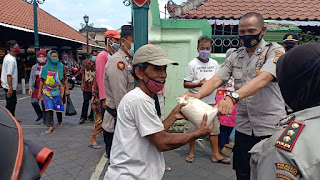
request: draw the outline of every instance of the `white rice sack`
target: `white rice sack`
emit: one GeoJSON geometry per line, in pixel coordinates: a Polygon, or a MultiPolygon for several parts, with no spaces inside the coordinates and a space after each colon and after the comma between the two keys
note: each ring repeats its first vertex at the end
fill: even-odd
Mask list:
{"type": "Polygon", "coordinates": [[[178,97],[177,100],[178,104],[187,104],[181,108],[181,113],[191,122],[192,122],[195,127],[198,127],[202,121],[203,119],[204,114],[207,114],[207,125],[209,125],[213,122],[214,118],[217,114],[218,113],[218,109],[216,108],[214,108],[208,104],[198,99],[193,97],[188,97],[190,98],[186,99],[183,97],[178,97]]]}

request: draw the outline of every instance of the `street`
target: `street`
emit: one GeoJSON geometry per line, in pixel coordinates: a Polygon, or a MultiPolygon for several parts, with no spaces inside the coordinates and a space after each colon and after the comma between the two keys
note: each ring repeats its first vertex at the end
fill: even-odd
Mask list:
{"type": "MultiPolygon", "coordinates": [[[[78,121],[80,118],[82,103],[82,91],[78,85],[70,91],[72,100],[78,114],[74,116],[63,116],[63,127],[60,128],[56,127],[57,121],[55,116],[55,130],[50,134],[42,134],[48,127],[35,123],[36,115],[31,104],[31,100],[30,96],[22,94],[18,92],[18,102],[16,112],[16,118],[21,121],[25,139],[31,140],[36,143],[48,147],[54,151],[54,156],[49,166],[40,180],[81,180],[98,179],[102,180],[107,169],[108,162],[104,156],[104,144],[102,135],[97,137],[97,141],[103,147],[100,149],[92,149],[88,147],[93,127],[93,123],[86,123],[79,125],[78,121]]],[[[185,161],[188,151],[188,144],[175,150],[166,152],[165,155],[166,164],[171,167],[171,172],[165,172],[163,180],[190,179],[194,180],[201,179],[228,180],[235,180],[235,173],[232,169],[232,165],[214,164],[210,162],[211,154],[210,144],[207,142],[203,142],[205,150],[196,143],[195,152],[195,160],[192,164],[185,161]]],[[[5,106],[3,90],[1,90],[1,94],[0,105],[5,106]]]]}

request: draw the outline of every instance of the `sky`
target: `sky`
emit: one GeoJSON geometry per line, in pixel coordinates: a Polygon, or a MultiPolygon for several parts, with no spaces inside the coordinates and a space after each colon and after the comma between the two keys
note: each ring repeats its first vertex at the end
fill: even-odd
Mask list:
{"type": "MultiPolygon", "coordinates": [[[[83,15],[89,15],[89,24],[93,23],[93,27],[99,28],[104,27],[110,29],[119,29],[123,25],[128,23],[128,21],[131,21],[131,13],[130,6],[128,7],[123,4],[123,0],[45,0],[45,2],[39,5],[39,7],[60,20],[77,30],[81,29],[81,23],[85,24],[84,23],[83,15]]],[[[164,12],[164,6],[168,0],[158,0],[160,11],[164,12]]],[[[187,0],[173,0],[174,3],[180,4],[187,0]]],[[[165,13],[161,13],[163,17],[165,13]]]]}

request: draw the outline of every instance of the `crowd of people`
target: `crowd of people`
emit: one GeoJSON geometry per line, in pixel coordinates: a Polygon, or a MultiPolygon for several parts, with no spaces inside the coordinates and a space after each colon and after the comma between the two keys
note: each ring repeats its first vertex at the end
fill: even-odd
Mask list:
{"type": "MultiPolygon", "coordinates": [[[[196,159],[194,147],[197,139],[208,135],[212,150],[211,163],[231,164],[229,148],[234,150],[232,163],[238,180],[275,179],[315,179],[320,177],[319,162],[315,144],[320,146],[319,141],[313,141],[307,136],[312,133],[316,134],[316,126],[319,126],[319,100],[320,44],[299,45],[299,36],[291,32],[283,38],[283,46],[276,43],[268,43],[262,38],[267,31],[262,15],[258,13],[251,12],[241,16],[239,24],[239,36],[243,47],[228,50],[225,62],[219,67],[218,62],[210,57],[212,49],[212,39],[205,37],[199,37],[197,48],[199,56],[190,61],[185,71],[183,86],[190,91],[179,95],[185,98],[195,97],[218,109],[219,116],[208,126],[206,114],[198,128],[187,121],[184,133],[171,133],[167,132],[176,120],[187,118],[179,111],[184,105],[177,105],[164,119],[163,106],[163,97],[168,65],[178,65],[178,63],[167,58],[162,48],[151,44],[144,45],[134,52],[134,40],[133,25],[122,25],[120,34],[113,30],[108,30],[105,34],[106,49],[99,53],[92,51],[90,59],[85,59],[80,71],[82,75],[81,88],[83,92],[83,103],[79,125],[87,121],[95,121],[92,135],[88,147],[95,149],[101,149],[95,137],[103,133],[106,155],[110,163],[104,179],[162,179],[165,171],[172,169],[165,165],[163,152],[175,149],[188,143],[190,147],[189,152],[185,160],[192,164],[196,159]],[[235,126],[235,139],[234,146],[229,143],[229,137],[235,126]],[[134,88],[134,81],[138,82],[134,88]],[[292,113],[288,118],[287,113],[292,113]]],[[[56,111],[58,122],[58,127],[62,127],[62,113],[64,109],[65,99],[70,93],[66,76],[66,68],[59,60],[57,51],[52,50],[48,52],[37,51],[37,63],[33,67],[30,75],[29,90],[32,105],[37,115],[36,121],[42,120],[48,127],[47,134],[53,131],[53,115],[56,111]]],[[[19,53],[19,47],[16,41],[8,41],[8,53],[4,60],[1,77],[1,83],[6,93],[7,108],[14,116],[16,103],[17,69],[15,55],[19,53]]]]}

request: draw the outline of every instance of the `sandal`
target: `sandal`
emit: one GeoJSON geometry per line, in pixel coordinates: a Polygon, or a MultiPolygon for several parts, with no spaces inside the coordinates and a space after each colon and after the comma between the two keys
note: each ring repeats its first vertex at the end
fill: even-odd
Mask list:
{"type": "Polygon", "coordinates": [[[229,161],[223,161],[228,159],[229,158],[223,158],[223,159],[215,161],[211,159],[211,162],[214,163],[228,164],[231,164],[231,160],[229,159],[229,161]]]}
{"type": "Polygon", "coordinates": [[[100,145],[96,144],[89,144],[88,147],[95,149],[100,149],[102,147],[100,145]]]}
{"type": "Polygon", "coordinates": [[[193,157],[187,156],[185,160],[189,163],[193,163],[195,158],[194,159],[194,155],[193,157]],[[187,159],[188,157],[189,159],[190,160],[187,159]]]}
{"type": "Polygon", "coordinates": [[[62,123],[60,121],[58,124],[58,127],[62,127],[62,123]]]}
{"type": "Polygon", "coordinates": [[[225,148],[222,149],[218,151],[223,155],[227,157],[229,157],[231,153],[230,150],[228,150],[225,148]]]}
{"type": "Polygon", "coordinates": [[[165,170],[166,172],[171,171],[171,167],[170,167],[166,165],[165,166],[165,170]]]}
{"type": "Polygon", "coordinates": [[[224,148],[225,147],[226,148],[233,149],[234,147],[234,145],[229,144],[225,144],[224,148]]]}

